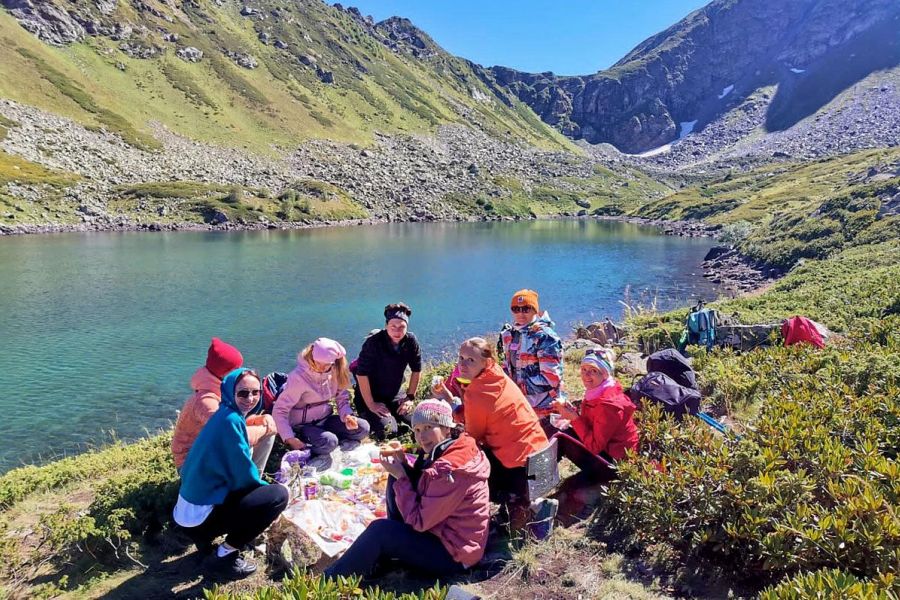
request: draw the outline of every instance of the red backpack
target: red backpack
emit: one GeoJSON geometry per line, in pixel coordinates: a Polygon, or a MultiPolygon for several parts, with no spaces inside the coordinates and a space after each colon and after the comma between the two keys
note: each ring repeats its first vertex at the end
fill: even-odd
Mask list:
{"type": "Polygon", "coordinates": [[[801,316],[794,316],[784,321],[781,329],[784,340],[784,345],[788,346],[801,343],[808,343],[820,348],[825,348],[823,337],[815,323],[809,319],[801,316]]]}

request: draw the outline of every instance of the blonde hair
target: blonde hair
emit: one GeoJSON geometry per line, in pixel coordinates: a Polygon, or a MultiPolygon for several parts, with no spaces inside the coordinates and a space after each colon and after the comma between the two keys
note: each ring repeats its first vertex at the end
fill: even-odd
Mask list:
{"type": "Polygon", "coordinates": [[[478,350],[482,358],[492,360],[496,363],[498,361],[495,349],[493,345],[485,339],[480,337],[473,337],[464,341],[461,346],[466,346],[478,350]]]}
{"type": "MultiPolygon", "coordinates": [[[[329,374],[336,386],[338,390],[346,390],[350,389],[350,374],[347,360],[344,355],[336,360],[333,364],[332,370],[329,374]]],[[[312,356],[313,344],[311,343],[301,351],[300,357],[305,360],[310,367],[316,369],[316,363],[312,356]]]]}

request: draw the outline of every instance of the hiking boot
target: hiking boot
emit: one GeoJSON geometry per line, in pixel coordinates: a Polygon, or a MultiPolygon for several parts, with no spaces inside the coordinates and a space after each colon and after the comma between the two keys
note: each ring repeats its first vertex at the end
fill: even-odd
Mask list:
{"type": "Polygon", "coordinates": [[[550,536],[552,532],[555,518],[558,511],[559,502],[554,499],[540,499],[531,504],[531,511],[533,514],[533,520],[528,524],[529,532],[536,540],[543,540],[550,536]]]}
{"type": "Polygon", "coordinates": [[[258,568],[257,564],[253,560],[244,558],[239,551],[234,551],[224,557],[220,557],[214,554],[210,560],[210,567],[217,573],[223,576],[233,579],[240,579],[252,575],[258,568]]]}

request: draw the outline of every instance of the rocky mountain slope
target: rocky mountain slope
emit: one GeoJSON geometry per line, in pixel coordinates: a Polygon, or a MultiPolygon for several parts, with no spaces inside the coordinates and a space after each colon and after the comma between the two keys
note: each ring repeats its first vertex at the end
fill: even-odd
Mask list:
{"type": "Polygon", "coordinates": [[[900,143],[900,5],[891,0],[796,0],[783,6],[762,0],[718,0],[637,47],[610,70],[583,78],[525,74],[501,67],[485,68],[449,54],[406,19],[395,17],[377,23],[357,10],[313,0],[0,0],[0,223],[0,233],[84,229],[290,226],[350,220],[490,219],[579,214],[621,215],[667,194],[687,180],[774,160],[805,159],[900,143]],[[650,149],[644,156],[622,155],[650,149]]]}
{"type": "MultiPolygon", "coordinates": [[[[129,0],[1,0],[6,10],[0,12],[0,209],[0,232],[185,226],[189,224],[243,227],[319,223],[350,219],[411,220],[525,217],[536,214],[573,214],[593,208],[591,202],[572,195],[571,177],[593,177],[592,162],[506,90],[485,85],[470,62],[449,55],[406,19],[391,18],[377,24],[354,9],[312,0],[185,1],[129,0]]],[[[626,185],[640,176],[625,173],[605,178],[601,187],[626,185]]]]}
{"type": "Polygon", "coordinates": [[[556,77],[552,73],[530,74],[495,66],[481,73],[487,82],[506,88],[528,104],[547,122],[567,135],[593,144],[608,143],[626,153],[641,153],[710,130],[701,145],[693,145],[677,164],[731,150],[738,154],[785,152],[813,155],[900,143],[898,124],[900,100],[900,4],[892,0],[795,0],[779,3],[762,0],[716,0],[670,28],[645,41],[608,70],[582,77],[556,77]]]}
{"type": "Polygon", "coordinates": [[[1,0],[6,10],[0,23],[0,51],[5,56],[0,67],[0,96],[123,134],[126,139],[153,150],[148,123],[155,120],[175,132],[197,140],[269,151],[271,144],[295,144],[297,140],[318,138],[367,143],[374,133],[425,132],[445,123],[464,123],[502,139],[560,149],[567,146],[564,139],[542,123],[526,107],[482,83],[466,61],[451,56],[404,19],[392,19],[376,24],[353,10],[330,6],[319,0],[248,0],[245,4],[228,0],[101,0],[1,0]]]}

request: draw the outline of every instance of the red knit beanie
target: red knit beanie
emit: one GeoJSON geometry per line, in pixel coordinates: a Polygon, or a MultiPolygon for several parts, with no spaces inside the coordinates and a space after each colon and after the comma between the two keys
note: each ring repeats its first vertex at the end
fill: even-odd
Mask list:
{"type": "Polygon", "coordinates": [[[243,362],[243,358],[240,352],[233,346],[217,338],[212,338],[210,346],[207,353],[206,368],[215,376],[222,380],[229,372],[242,366],[243,362]]]}

